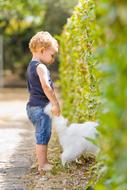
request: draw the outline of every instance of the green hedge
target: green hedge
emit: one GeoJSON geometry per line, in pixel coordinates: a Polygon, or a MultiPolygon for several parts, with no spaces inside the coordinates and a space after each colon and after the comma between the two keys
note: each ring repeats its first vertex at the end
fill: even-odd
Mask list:
{"type": "Polygon", "coordinates": [[[101,153],[99,156],[99,160],[98,164],[104,164],[98,174],[104,176],[96,185],[95,189],[100,190],[127,190],[127,112],[127,100],[126,102],[127,94],[127,47],[127,4],[124,0],[120,2],[114,0],[110,1],[106,0],[101,0],[97,1],[95,6],[95,1],[90,0],[88,1],[80,0],[78,6],[76,7],[72,16],[68,21],[64,28],[61,38],[61,53],[60,57],[61,63],[59,68],[63,103],[63,114],[71,121],[81,122],[87,120],[100,120],[100,139],[101,153]],[[101,93],[100,101],[98,99],[98,94],[101,93]],[[101,107],[99,103],[101,100],[101,107]],[[98,83],[99,85],[99,91],[98,88],[98,83]]]}
{"type": "Polygon", "coordinates": [[[70,121],[76,121],[81,122],[87,120],[95,120],[97,111],[98,99],[97,100],[98,92],[96,81],[95,68],[96,61],[94,53],[95,53],[95,43],[97,35],[96,34],[95,11],[95,6],[92,0],[86,2],[83,0],[81,0],[74,10],[72,17],[68,19],[63,31],[60,42],[61,42],[60,49],[60,61],[61,63],[59,69],[60,77],[62,92],[62,99],[64,100],[63,109],[63,114],[68,117],[70,121]]]}
{"type": "Polygon", "coordinates": [[[100,120],[101,124],[100,129],[102,135],[100,143],[101,143],[102,147],[100,158],[104,165],[103,170],[107,173],[100,183],[97,185],[96,190],[127,190],[127,99],[127,37],[127,2],[123,1],[118,1],[112,0],[112,2],[100,0],[97,7],[97,21],[100,28],[101,38],[101,45],[99,42],[98,53],[98,59],[100,63],[99,70],[102,74],[100,85],[101,93],[102,93],[101,98],[102,104],[100,114],[100,120]]]}

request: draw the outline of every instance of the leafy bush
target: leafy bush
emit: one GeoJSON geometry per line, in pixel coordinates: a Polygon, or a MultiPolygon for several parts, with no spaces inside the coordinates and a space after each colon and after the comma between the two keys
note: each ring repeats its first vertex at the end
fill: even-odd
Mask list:
{"type": "Polygon", "coordinates": [[[97,100],[98,92],[98,86],[97,88],[95,69],[94,65],[96,64],[95,51],[96,37],[97,37],[96,33],[95,12],[95,6],[92,0],[88,1],[81,0],[74,10],[72,17],[68,19],[67,23],[65,26],[60,40],[61,44],[60,53],[61,51],[60,59],[61,63],[59,69],[60,77],[62,92],[62,97],[64,101],[63,108],[63,114],[68,117],[71,121],[78,121],[80,122],[86,120],[95,120],[97,111],[98,99],[97,100]]]}

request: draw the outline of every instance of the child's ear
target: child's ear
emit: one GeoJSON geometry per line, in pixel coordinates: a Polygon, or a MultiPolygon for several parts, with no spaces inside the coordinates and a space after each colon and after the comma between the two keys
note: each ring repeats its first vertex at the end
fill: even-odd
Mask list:
{"type": "Polygon", "coordinates": [[[45,49],[43,46],[41,49],[41,52],[42,54],[45,49]]]}

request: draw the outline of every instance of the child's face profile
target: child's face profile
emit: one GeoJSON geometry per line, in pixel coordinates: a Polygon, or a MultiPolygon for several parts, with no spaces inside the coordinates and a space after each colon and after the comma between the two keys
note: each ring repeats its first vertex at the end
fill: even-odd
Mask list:
{"type": "Polygon", "coordinates": [[[44,48],[41,50],[41,54],[40,57],[41,61],[47,63],[47,64],[51,64],[55,61],[55,57],[58,51],[58,47],[54,48],[52,47],[48,47],[50,48],[44,48]]]}

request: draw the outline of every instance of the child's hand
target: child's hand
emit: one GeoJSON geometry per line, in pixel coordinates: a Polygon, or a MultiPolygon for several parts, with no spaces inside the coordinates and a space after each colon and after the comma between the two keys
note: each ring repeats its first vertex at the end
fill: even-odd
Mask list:
{"type": "Polygon", "coordinates": [[[54,104],[52,106],[51,112],[52,110],[53,115],[58,116],[60,115],[60,107],[58,103],[54,104]]]}

